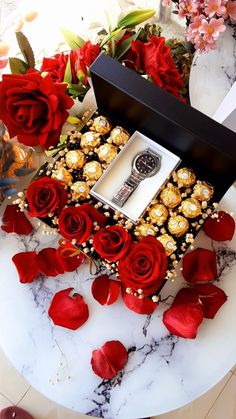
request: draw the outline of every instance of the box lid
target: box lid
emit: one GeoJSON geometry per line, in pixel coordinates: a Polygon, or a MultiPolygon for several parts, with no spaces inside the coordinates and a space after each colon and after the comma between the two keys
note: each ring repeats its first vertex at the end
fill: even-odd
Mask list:
{"type": "Polygon", "coordinates": [[[135,72],[125,67],[105,54],[101,54],[90,68],[92,80],[98,108],[106,114],[111,115],[132,131],[138,130],[179,156],[188,167],[192,167],[200,177],[212,183],[216,188],[215,199],[219,200],[235,180],[236,170],[236,134],[232,131],[195,109],[179,100],[169,93],[146,80],[135,72]]]}

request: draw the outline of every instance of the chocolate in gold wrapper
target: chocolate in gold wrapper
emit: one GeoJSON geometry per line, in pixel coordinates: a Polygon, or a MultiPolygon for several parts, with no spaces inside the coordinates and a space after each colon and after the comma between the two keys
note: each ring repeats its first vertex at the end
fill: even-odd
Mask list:
{"type": "Polygon", "coordinates": [[[97,151],[97,154],[101,162],[110,163],[113,161],[117,154],[117,147],[114,146],[114,145],[106,143],[106,144],[101,145],[97,151]]]}
{"type": "Polygon", "coordinates": [[[165,188],[163,189],[160,195],[160,198],[164,205],[168,207],[169,208],[173,208],[180,204],[181,200],[181,194],[178,188],[174,186],[171,184],[170,184],[165,188]]]}
{"type": "Polygon", "coordinates": [[[177,249],[176,244],[176,242],[173,237],[167,234],[163,234],[163,235],[157,237],[157,239],[161,242],[165,249],[166,255],[169,256],[177,249]]]}
{"type": "Polygon", "coordinates": [[[144,237],[150,235],[156,236],[156,232],[153,226],[149,223],[144,223],[139,225],[135,228],[135,234],[136,232],[138,236],[139,235],[144,237]]]}
{"type": "Polygon", "coordinates": [[[168,217],[169,213],[167,209],[164,204],[156,204],[152,206],[149,211],[149,216],[152,222],[160,226],[164,224],[168,217]]]}
{"type": "Polygon", "coordinates": [[[67,185],[71,183],[73,179],[71,174],[68,170],[63,167],[61,167],[53,171],[51,177],[58,180],[59,181],[64,184],[67,185]]]}
{"type": "Polygon", "coordinates": [[[96,132],[101,134],[104,135],[110,132],[111,128],[111,126],[108,120],[104,116],[100,116],[96,118],[95,118],[93,123],[92,128],[94,128],[96,132]]]}
{"type": "Polygon", "coordinates": [[[68,151],[65,156],[66,164],[69,168],[80,170],[84,165],[86,161],[86,160],[85,156],[83,152],[79,150],[70,150],[72,151],[68,151]]]}
{"type": "Polygon", "coordinates": [[[76,199],[83,200],[87,198],[90,192],[90,189],[87,183],[83,181],[76,181],[71,187],[72,195],[72,199],[76,199]]]}
{"type": "Polygon", "coordinates": [[[180,209],[184,216],[188,218],[194,218],[201,214],[201,206],[198,200],[194,198],[189,198],[183,201],[182,201],[180,209]]]}
{"type": "Polygon", "coordinates": [[[111,141],[116,145],[120,146],[126,144],[130,136],[126,130],[119,126],[117,126],[111,131],[110,136],[111,141]]]}
{"type": "Polygon", "coordinates": [[[87,149],[90,150],[94,149],[94,148],[99,146],[101,143],[101,141],[100,134],[91,131],[84,133],[81,137],[80,144],[81,148],[87,149]]]}
{"type": "Polygon", "coordinates": [[[196,185],[194,186],[193,191],[192,197],[197,199],[200,201],[209,201],[212,197],[214,193],[214,189],[212,185],[208,184],[207,182],[201,181],[197,181],[196,185]]]}
{"type": "Polygon", "coordinates": [[[87,163],[86,163],[83,169],[83,173],[86,179],[90,181],[94,181],[98,180],[101,176],[103,172],[101,163],[100,163],[96,161],[92,161],[87,163]]]}
{"type": "Polygon", "coordinates": [[[170,233],[177,237],[179,237],[183,235],[188,231],[189,227],[189,223],[187,219],[180,215],[176,215],[178,216],[173,216],[169,218],[168,223],[168,229],[170,233]]]}
{"type": "Polygon", "coordinates": [[[191,169],[187,168],[182,168],[178,170],[175,176],[177,183],[179,187],[185,187],[187,188],[191,186],[195,183],[196,179],[196,175],[195,174],[191,169]]]}

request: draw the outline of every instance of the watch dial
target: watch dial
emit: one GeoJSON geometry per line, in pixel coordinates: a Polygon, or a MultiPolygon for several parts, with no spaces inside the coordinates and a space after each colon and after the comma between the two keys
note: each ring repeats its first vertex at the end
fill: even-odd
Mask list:
{"type": "Polygon", "coordinates": [[[136,161],[136,168],[138,172],[142,174],[147,175],[154,171],[157,166],[158,162],[158,159],[150,154],[148,153],[144,153],[138,157],[136,161]]]}

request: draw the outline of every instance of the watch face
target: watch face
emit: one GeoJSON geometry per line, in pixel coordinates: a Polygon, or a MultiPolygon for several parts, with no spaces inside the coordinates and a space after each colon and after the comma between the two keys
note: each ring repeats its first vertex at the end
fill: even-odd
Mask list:
{"type": "Polygon", "coordinates": [[[140,174],[144,175],[148,175],[152,172],[155,171],[158,165],[159,161],[159,159],[151,154],[147,153],[144,153],[137,157],[137,159],[135,165],[136,169],[140,174]]]}

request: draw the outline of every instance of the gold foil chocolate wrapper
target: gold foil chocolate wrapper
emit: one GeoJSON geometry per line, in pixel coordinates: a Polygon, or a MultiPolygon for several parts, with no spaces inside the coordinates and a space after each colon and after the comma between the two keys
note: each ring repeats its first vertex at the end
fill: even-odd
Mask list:
{"type": "Polygon", "coordinates": [[[200,215],[201,213],[201,206],[199,202],[199,201],[194,198],[189,198],[183,201],[182,201],[180,209],[184,216],[188,218],[194,218],[200,215]]]}
{"type": "Polygon", "coordinates": [[[71,187],[72,194],[72,198],[75,199],[83,200],[87,198],[90,192],[90,189],[87,183],[82,181],[76,181],[71,187]]]}
{"type": "Polygon", "coordinates": [[[96,118],[95,118],[92,126],[95,130],[96,132],[101,134],[104,135],[110,132],[111,130],[111,126],[108,120],[104,116],[100,116],[96,118]]]}
{"type": "Polygon", "coordinates": [[[96,161],[93,161],[86,163],[83,169],[83,173],[86,179],[91,181],[95,181],[99,179],[101,176],[103,172],[102,166],[101,163],[100,163],[96,161]]]}
{"type": "Polygon", "coordinates": [[[188,231],[189,227],[189,223],[187,219],[180,215],[176,215],[178,216],[173,216],[169,218],[168,223],[168,229],[170,233],[177,237],[179,237],[183,235],[188,231]]]}
{"type": "Polygon", "coordinates": [[[71,150],[66,153],[65,158],[67,167],[78,170],[81,169],[84,165],[86,161],[86,158],[83,152],[79,150],[71,150]]]}
{"type": "Polygon", "coordinates": [[[176,244],[176,242],[173,237],[167,234],[160,235],[162,236],[157,237],[157,241],[158,239],[162,244],[165,249],[166,255],[169,256],[177,249],[176,244]]]}
{"type": "Polygon", "coordinates": [[[90,131],[85,133],[81,136],[80,144],[81,148],[92,150],[97,147],[100,146],[101,142],[101,140],[100,135],[94,132],[90,131]]]}
{"type": "Polygon", "coordinates": [[[119,126],[117,126],[112,130],[110,134],[110,138],[113,144],[120,146],[125,145],[129,139],[130,138],[129,134],[126,130],[119,126]]]}
{"type": "Polygon", "coordinates": [[[156,225],[161,226],[164,224],[168,217],[169,213],[165,205],[161,204],[156,204],[152,206],[149,211],[149,216],[152,222],[153,223],[158,224],[156,225]]]}
{"type": "Polygon", "coordinates": [[[196,185],[194,186],[193,191],[192,197],[197,199],[200,201],[209,201],[212,197],[214,193],[214,189],[212,185],[208,184],[207,182],[201,181],[197,181],[196,185]]]}
{"type": "Polygon", "coordinates": [[[191,169],[186,168],[182,168],[178,170],[176,174],[175,179],[176,180],[179,187],[185,187],[187,188],[191,186],[195,183],[196,179],[196,175],[195,174],[191,169]]]}
{"type": "Polygon", "coordinates": [[[135,228],[135,232],[139,235],[144,237],[150,235],[155,236],[156,234],[156,232],[153,226],[149,223],[144,223],[139,225],[135,228]]]}
{"type": "Polygon", "coordinates": [[[169,208],[173,208],[180,204],[181,200],[181,194],[178,188],[171,184],[169,185],[163,189],[160,195],[160,198],[164,205],[169,208]]]}
{"type": "Polygon", "coordinates": [[[53,171],[51,177],[55,179],[56,179],[62,183],[66,185],[69,185],[72,181],[73,179],[71,174],[68,170],[63,167],[60,168],[53,171]]]}
{"type": "Polygon", "coordinates": [[[100,146],[98,150],[97,149],[97,154],[101,162],[110,163],[113,161],[117,154],[117,147],[114,146],[114,145],[106,143],[106,144],[100,146]]]}

